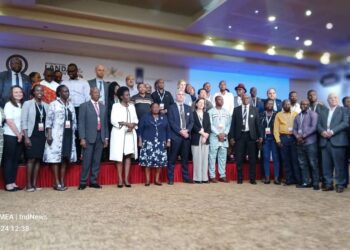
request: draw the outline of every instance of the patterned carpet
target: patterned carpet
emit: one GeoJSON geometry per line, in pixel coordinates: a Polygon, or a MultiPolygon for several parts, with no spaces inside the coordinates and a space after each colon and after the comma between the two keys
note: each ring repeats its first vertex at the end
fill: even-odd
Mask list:
{"type": "Polygon", "coordinates": [[[259,183],[255,186],[246,183],[239,185],[232,182],[228,184],[181,184],[146,187],[140,184],[129,188],[119,189],[115,186],[104,186],[102,190],[88,189],[79,192],[74,186],[64,192],[59,192],[47,189],[33,193],[20,192],[14,193],[0,192],[0,249],[156,249],[333,249],[350,249],[350,194],[349,189],[342,193],[315,191],[259,183]],[[37,216],[37,218],[27,218],[30,216],[37,216]]]}

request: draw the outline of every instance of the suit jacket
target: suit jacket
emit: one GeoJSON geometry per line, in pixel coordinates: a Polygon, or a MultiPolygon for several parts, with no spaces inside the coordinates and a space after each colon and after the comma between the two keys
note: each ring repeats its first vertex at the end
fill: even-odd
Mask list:
{"type": "MultiPolygon", "coordinates": [[[[348,140],[347,133],[349,125],[349,112],[345,108],[338,106],[334,111],[330,124],[330,128],[328,128],[334,132],[333,136],[329,139],[332,145],[340,147],[341,146],[347,146],[348,144],[348,140]]],[[[317,129],[320,134],[325,131],[327,131],[327,122],[329,111],[327,108],[320,112],[317,129]]],[[[325,147],[328,139],[324,138],[321,135],[319,143],[321,147],[325,147]]]]}
{"type": "MultiPolygon", "coordinates": [[[[9,99],[10,94],[10,90],[12,86],[12,72],[13,71],[9,70],[8,71],[4,71],[0,73],[0,106],[3,107],[9,99]]],[[[29,100],[30,98],[31,84],[30,80],[28,76],[22,73],[20,73],[22,79],[22,83],[24,96],[24,100],[29,100]]]]}
{"type": "MultiPolygon", "coordinates": [[[[203,112],[203,120],[201,125],[198,115],[196,111],[193,112],[194,124],[191,133],[191,145],[198,146],[199,144],[200,139],[201,135],[200,136],[199,131],[203,128],[205,132],[209,134],[211,133],[211,129],[210,118],[208,112],[203,112]]],[[[209,143],[209,136],[206,142],[207,146],[209,143]]]]}
{"type": "MultiPolygon", "coordinates": [[[[79,114],[79,135],[80,139],[86,139],[88,143],[94,143],[96,142],[97,132],[97,116],[93,103],[92,104],[91,100],[80,105],[79,114]]],[[[108,127],[106,113],[106,106],[101,103],[99,103],[100,118],[101,126],[101,140],[103,141],[107,138],[109,138],[108,127]]]]}
{"type": "MultiPolygon", "coordinates": [[[[239,106],[234,109],[234,112],[232,118],[230,133],[230,137],[235,139],[234,140],[236,141],[240,139],[242,135],[242,130],[244,130],[243,124],[243,120],[242,111],[243,106],[239,106]]],[[[251,106],[249,106],[249,114],[248,121],[250,138],[253,140],[256,140],[261,137],[259,121],[259,115],[258,111],[255,107],[251,106]]]]}
{"type": "MultiPolygon", "coordinates": [[[[257,108],[259,112],[260,113],[264,112],[264,103],[262,99],[258,97],[256,97],[256,101],[255,105],[256,104],[255,108],[257,108]]],[[[253,106],[254,106],[254,103],[252,98],[250,98],[250,105],[253,106]]]]}
{"type": "MultiPolygon", "coordinates": [[[[36,105],[35,99],[25,101],[22,107],[21,118],[21,124],[22,130],[27,130],[28,137],[30,137],[31,136],[35,126],[36,114],[36,105]]],[[[45,111],[45,112],[47,116],[49,106],[47,103],[43,102],[42,101],[42,105],[45,111]]]]}
{"type": "MultiPolygon", "coordinates": [[[[277,110],[278,111],[274,110],[276,112],[280,112],[282,109],[282,101],[279,99],[275,99],[277,110]]],[[[266,101],[270,99],[264,99],[263,102],[264,107],[265,107],[266,101]]]]}
{"type": "MultiPolygon", "coordinates": [[[[175,103],[171,105],[170,106],[167,113],[168,117],[168,121],[170,126],[170,138],[173,140],[181,141],[183,138],[180,134],[181,126],[181,122],[180,117],[179,110],[177,106],[177,103],[175,103]]],[[[194,123],[193,114],[190,106],[184,104],[184,109],[186,120],[186,128],[189,132],[191,137],[191,133],[194,123]]]]}
{"type": "MultiPolygon", "coordinates": [[[[107,108],[108,106],[108,93],[109,89],[108,88],[108,84],[107,82],[103,80],[104,92],[104,104],[107,108]]],[[[96,87],[99,88],[99,86],[97,84],[97,79],[95,78],[96,79],[92,79],[88,81],[88,82],[90,86],[90,88],[96,87]]]]}
{"type": "Polygon", "coordinates": [[[266,128],[269,127],[271,132],[272,137],[274,138],[273,134],[274,128],[274,121],[277,113],[275,112],[273,112],[271,119],[269,123],[270,124],[267,124],[266,115],[264,111],[262,114],[261,112],[259,116],[260,130],[261,137],[265,140],[266,138],[266,128]]]}

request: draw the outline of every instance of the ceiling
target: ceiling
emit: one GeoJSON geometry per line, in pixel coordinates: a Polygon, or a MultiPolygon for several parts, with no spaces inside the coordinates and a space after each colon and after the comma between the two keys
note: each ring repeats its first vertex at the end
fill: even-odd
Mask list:
{"type": "Polygon", "coordinates": [[[350,8],[350,0],[338,0],[331,4],[326,0],[190,0],[142,0],[63,0],[59,1],[49,0],[0,0],[0,46],[3,47],[47,51],[90,56],[172,66],[279,76],[302,79],[316,79],[320,71],[326,67],[320,63],[320,56],[325,52],[330,52],[332,62],[344,61],[345,56],[350,55],[350,30],[346,26],[350,21],[350,16],[346,13],[350,8]],[[277,55],[268,55],[265,50],[274,44],[277,55]],[[295,52],[301,49],[305,52],[302,60],[295,59],[295,52]],[[314,43],[309,48],[303,45],[304,39],[311,39],[314,43]],[[272,24],[266,20],[269,15],[274,15],[277,19],[272,24]],[[324,25],[328,22],[332,22],[335,27],[331,30],[327,30],[324,25]],[[244,41],[245,50],[234,49],[236,45],[244,41]],[[309,9],[313,12],[310,17],[305,16],[305,9],[309,9]],[[296,41],[294,36],[299,36],[300,40],[296,41]]]}

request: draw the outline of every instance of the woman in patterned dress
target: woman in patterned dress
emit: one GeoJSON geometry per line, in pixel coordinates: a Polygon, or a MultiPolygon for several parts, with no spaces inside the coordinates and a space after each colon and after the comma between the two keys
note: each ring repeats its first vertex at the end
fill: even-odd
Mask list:
{"type": "Polygon", "coordinates": [[[167,166],[167,147],[170,147],[170,131],[168,121],[166,116],[160,114],[160,108],[158,103],[152,103],[151,106],[151,112],[143,116],[139,124],[138,134],[139,138],[139,147],[141,147],[140,156],[140,165],[145,168],[146,178],[146,182],[145,186],[150,186],[150,174],[151,168],[156,168],[155,185],[162,185],[159,179],[160,172],[161,168],[167,166]]]}

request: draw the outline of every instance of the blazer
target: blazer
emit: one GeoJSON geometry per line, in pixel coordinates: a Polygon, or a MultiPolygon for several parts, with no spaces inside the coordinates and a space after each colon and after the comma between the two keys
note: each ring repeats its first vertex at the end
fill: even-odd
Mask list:
{"type": "MultiPolygon", "coordinates": [[[[97,115],[93,104],[90,100],[80,105],[79,112],[79,124],[78,128],[79,134],[80,139],[86,139],[90,143],[95,143],[97,135],[97,115]]],[[[108,128],[105,105],[99,103],[100,118],[101,126],[101,140],[103,141],[109,138],[108,128]]]]}
{"type": "MultiPolygon", "coordinates": [[[[338,106],[334,111],[330,124],[330,128],[329,129],[333,131],[333,135],[330,139],[323,138],[321,135],[319,141],[320,147],[325,147],[329,139],[331,144],[338,147],[344,146],[348,146],[348,140],[347,133],[349,125],[349,112],[345,108],[338,106]]],[[[317,128],[319,134],[327,130],[327,122],[329,111],[328,109],[324,109],[324,110],[320,112],[319,117],[317,128]]]]}
{"type": "MultiPolygon", "coordinates": [[[[203,112],[203,117],[202,126],[201,124],[198,115],[196,111],[193,112],[194,124],[191,133],[191,145],[198,146],[199,144],[200,139],[201,135],[200,136],[199,131],[203,128],[206,133],[210,134],[211,132],[211,127],[210,118],[208,112],[203,112]]],[[[206,142],[207,146],[209,143],[209,137],[206,142]]]]}
{"type": "MultiPolygon", "coordinates": [[[[264,103],[262,99],[258,97],[256,97],[256,101],[255,105],[256,104],[255,108],[257,108],[259,112],[260,113],[264,112],[264,103]]],[[[254,103],[252,98],[250,98],[250,105],[254,106],[254,103]]]]}
{"type": "MultiPolygon", "coordinates": [[[[260,114],[259,122],[260,126],[260,132],[261,136],[265,141],[266,135],[266,133],[265,129],[267,128],[267,121],[265,117],[266,117],[265,112],[261,113],[260,114]]],[[[271,119],[268,125],[269,125],[268,127],[270,128],[271,134],[274,139],[273,133],[274,129],[274,121],[277,113],[273,111],[271,119]]]]}
{"type": "MultiPolygon", "coordinates": [[[[277,110],[278,111],[274,110],[276,112],[280,112],[282,109],[282,101],[279,99],[275,99],[277,110]]],[[[264,99],[263,102],[264,108],[265,106],[265,105],[267,101],[268,100],[270,99],[264,99]]]]}
{"type": "MultiPolygon", "coordinates": [[[[181,141],[183,138],[180,134],[181,126],[181,122],[180,117],[179,110],[177,106],[177,103],[175,103],[171,105],[170,106],[167,113],[168,117],[168,121],[170,126],[170,138],[173,140],[181,141]]],[[[189,131],[190,137],[193,126],[194,122],[193,118],[193,114],[190,106],[184,104],[184,109],[186,120],[186,129],[189,131]]]]}
{"type": "MultiPolygon", "coordinates": [[[[28,137],[30,137],[31,136],[35,126],[36,114],[36,107],[35,103],[36,103],[34,99],[26,101],[25,101],[22,107],[21,118],[21,124],[22,130],[27,130],[28,137]]],[[[49,106],[47,103],[43,102],[42,103],[43,107],[47,116],[48,113],[48,110],[49,106]]]]}
{"type": "MultiPolygon", "coordinates": [[[[9,99],[10,94],[10,90],[12,86],[12,72],[13,71],[9,70],[8,71],[4,71],[0,73],[0,106],[3,107],[9,99]]],[[[30,80],[28,76],[22,73],[20,73],[20,74],[22,78],[22,84],[23,88],[24,100],[29,100],[30,98],[31,84],[30,80]]]]}
{"type": "MultiPolygon", "coordinates": [[[[240,139],[242,135],[242,130],[244,130],[243,126],[243,122],[242,111],[243,106],[239,106],[234,109],[234,112],[232,118],[230,133],[230,137],[235,139],[234,140],[236,141],[240,139]]],[[[249,106],[249,114],[248,121],[250,138],[253,140],[256,140],[261,137],[259,121],[259,115],[258,111],[255,107],[251,106],[249,106]]]]}
{"type": "MultiPolygon", "coordinates": [[[[108,107],[108,93],[109,91],[108,86],[109,86],[108,82],[107,82],[103,80],[104,92],[104,103],[105,107],[108,107]]],[[[90,88],[97,87],[97,82],[96,78],[94,79],[88,80],[88,81],[90,88]]]]}

